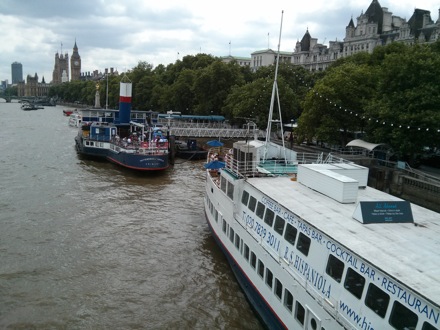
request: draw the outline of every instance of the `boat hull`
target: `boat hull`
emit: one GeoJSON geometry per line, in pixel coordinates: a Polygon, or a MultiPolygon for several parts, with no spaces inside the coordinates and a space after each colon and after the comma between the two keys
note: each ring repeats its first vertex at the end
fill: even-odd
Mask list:
{"type": "Polygon", "coordinates": [[[107,157],[108,160],[114,163],[124,167],[140,171],[159,171],[167,169],[169,166],[169,158],[167,153],[159,155],[133,154],[124,153],[120,152],[119,153],[109,150],[107,157]]]}
{"type": "Polygon", "coordinates": [[[225,256],[240,286],[249,302],[259,318],[265,325],[268,329],[287,329],[272,310],[270,306],[260,294],[258,290],[254,286],[239,265],[235,260],[216,233],[211,224],[205,212],[205,216],[212,235],[217,244],[220,248],[225,256]]]}

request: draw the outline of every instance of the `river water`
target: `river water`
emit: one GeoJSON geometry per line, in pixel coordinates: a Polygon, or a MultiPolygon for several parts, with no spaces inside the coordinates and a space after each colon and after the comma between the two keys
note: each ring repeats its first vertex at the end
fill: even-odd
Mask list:
{"type": "Polygon", "coordinates": [[[75,129],[69,126],[60,106],[34,111],[22,111],[19,103],[0,103],[0,302],[0,329],[263,329],[239,288],[224,257],[211,236],[203,212],[204,173],[203,163],[176,159],[176,165],[165,172],[153,175],[128,171],[110,163],[81,159],[76,153],[74,146],[75,129]]]}

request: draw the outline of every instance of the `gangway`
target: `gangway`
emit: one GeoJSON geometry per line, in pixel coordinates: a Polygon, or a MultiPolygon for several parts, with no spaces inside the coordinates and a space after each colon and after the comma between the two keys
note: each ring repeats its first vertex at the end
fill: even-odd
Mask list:
{"type": "Polygon", "coordinates": [[[265,131],[259,130],[252,131],[247,129],[227,128],[198,127],[175,127],[171,126],[169,129],[171,135],[174,135],[179,137],[212,138],[253,138],[256,134],[258,138],[264,138],[266,134],[265,131]]]}

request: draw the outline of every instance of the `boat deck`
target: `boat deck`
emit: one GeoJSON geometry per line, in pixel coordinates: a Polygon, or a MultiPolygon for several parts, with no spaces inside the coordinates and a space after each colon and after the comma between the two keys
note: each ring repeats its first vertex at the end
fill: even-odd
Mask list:
{"type": "Polygon", "coordinates": [[[439,272],[440,268],[440,214],[411,203],[414,223],[363,224],[353,219],[353,214],[359,201],[397,201],[401,199],[369,187],[359,189],[356,203],[342,204],[295,181],[286,176],[260,178],[247,178],[248,182],[277,202],[317,228],[336,241],[385,272],[404,281],[407,285],[433,301],[438,302],[440,298],[439,272]]]}

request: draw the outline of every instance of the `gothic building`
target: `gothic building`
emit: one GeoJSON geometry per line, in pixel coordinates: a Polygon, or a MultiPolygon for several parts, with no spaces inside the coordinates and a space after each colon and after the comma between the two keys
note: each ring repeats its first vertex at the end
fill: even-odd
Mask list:
{"type": "Polygon", "coordinates": [[[70,80],[69,77],[69,57],[67,51],[64,55],[57,52],[55,55],[55,61],[53,73],[52,84],[58,84],[74,80],[79,80],[81,75],[81,58],[79,54],[77,45],[75,40],[75,42],[72,55],[70,59],[70,80]]]}
{"type": "Polygon", "coordinates": [[[52,84],[59,84],[63,82],[67,82],[69,80],[68,59],[68,53],[63,54],[59,54],[58,51],[55,55],[55,61],[52,80],[52,84]]]}
{"type": "Polygon", "coordinates": [[[346,57],[359,52],[365,52],[372,53],[375,47],[386,45],[393,42],[402,42],[411,45],[418,43],[431,43],[440,39],[440,17],[435,23],[431,18],[430,11],[419,9],[415,9],[413,14],[408,21],[400,17],[394,15],[385,7],[382,8],[378,0],[372,0],[368,9],[357,18],[356,25],[351,18],[345,30],[345,37],[342,42],[334,41],[329,43],[329,47],[319,44],[316,39],[311,38],[307,31],[302,41],[297,43],[293,56],[293,62],[304,66],[311,71],[318,70],[323,70],[327,68],[329,64],[341,57],[346,57]]]}
{"type": "Polygon", "coordinates": [[[73,48],[73,52],[70,60],[71,70],[71,81],[76,80],[80,80],[81,74],[81,58],[78,52],[78,48],[75,39],[75,43],[73,48]]]}
{"type": "MultiPolygon", "coordinates": [[[[385,45],[394,42],[402,42],[411,45],[418,43],[430,43],[440,40],[440,10],[436,23],[432,20],[430,10],[415,9],[413,14],[408,21],[392,14],[386,7],[381,7],[378,0],[372,0],[369,8],[358,16],[355,24],[352,18],[346,27],[344,41],[330,41],[328,46],[318,43],[317,39],[312,37],[307,29],[302,39],[297,42],[293,52],[281,52],[282,60],[302,66],[311,71],[324,70],[333,62],[342,57],[350,56],[358,52],[365,52],[372,53],[375,47],[385,45]]],[[[251,54],[251,66],[255,71],[259,67],[274,64],[276,60],[276,52],[270,49],[258,51],[251,54]]]]}
{"type": "Polygon", "coordinates": [[[49,91],[50,85],[46,83],[44,77],[42,79],[42,83],[38,82],[38,76],[36,72],[34,76],[27,75],[26,81],[20,81],[17,85],[17,95],[20,97],[40,97],[47,96],[49,91]]]}

